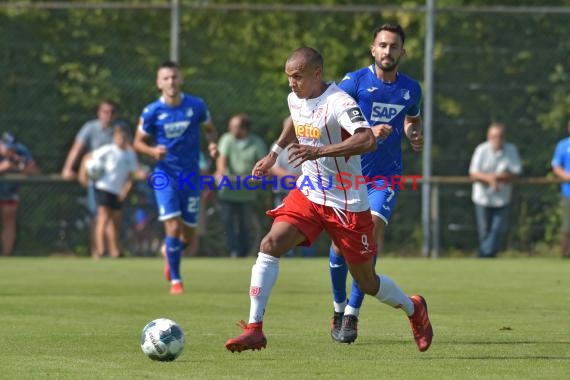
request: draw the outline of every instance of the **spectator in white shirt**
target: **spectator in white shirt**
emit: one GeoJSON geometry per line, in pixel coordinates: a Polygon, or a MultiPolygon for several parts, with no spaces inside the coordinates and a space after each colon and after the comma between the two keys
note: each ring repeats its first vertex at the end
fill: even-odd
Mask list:
{"type": "Polygon", "coordinates": [[[132,177],[136,174],[138,166],[137,157],[130,144],[128,132],[123,124],[118,124],[113,127],[113,143],[105,145],[86,155],[81,166],[80,179],[86,184],[88,176],[94,181],[97,204],[96,226],[94,231],[95,237],[95,251],[91,254],[95,260],[105,255],[105,245],[111,258],[116,258],[120,257],[120,252],[118,239],[122,205],[133,185],[132,177]]]}
{"type": "Polygon", "coordinates": [[[492,258],[496,256],[501,247],[508,225],[509,208],[511,200],[512,182],[522,171],[521,161],[516,146],[510,143],[505,142],[505,126],[500,123],[492,123],[487,130],[487,141],[478,145],[475,150],[471,159],[469,171],[470,176],[473,181],[472,197],[475,207],[479,239],[479,258],[492,258]]]}

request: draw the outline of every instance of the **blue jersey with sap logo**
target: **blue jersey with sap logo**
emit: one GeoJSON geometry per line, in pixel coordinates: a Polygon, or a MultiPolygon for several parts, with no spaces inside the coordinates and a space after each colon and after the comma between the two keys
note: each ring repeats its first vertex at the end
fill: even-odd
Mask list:
{"type": "Polygon", "coordinates": [[[398,175],[402,173],[402,158],[401,141],[404,134],[404,120],[406,116],[416,117],[420,115],[420,106],[422,94],[420,85],[417,81],[401,73],[397,73],[396,82],[386,83],[376,77],[374,64],[356,71],[346,74],[339,86],[356,100],[370,125],[387,124],[392,126],[392,133],[385,139],[377,141],[377,149],[372,152],[366,153],[361,156],[363,174],[370,177],[377,175],[398,175]]]}
{"type": "MultiPolygon", "coordinates": [[[[570,172],[570,138],[565,138],[558,143],[555,150],[552,160],[551,165],[553,168],[558,167],[562,168],[565,172],[570,172]]],[[[561,192],[564,197],[570,197],[570,183],[564,181],[561,185],[561,192]]]]}
{"type": "Polygon", "coordinates": [[[140,118],[139,127],[145,134],[149,134],[153,136],[157,145],[164,145],[167,149],[167,153],[164,159],[157,162],[155,170],[166,173],[177,179],[180,173],[197,173],[192,179],[197,179],[199,171],[200,139],[200,130],[203,123],[210,121],[209,111],[205,102],[201,98],[182,93],[180,105],[170,106],[161,98],[147,106],[143,111],[140,118]]]}

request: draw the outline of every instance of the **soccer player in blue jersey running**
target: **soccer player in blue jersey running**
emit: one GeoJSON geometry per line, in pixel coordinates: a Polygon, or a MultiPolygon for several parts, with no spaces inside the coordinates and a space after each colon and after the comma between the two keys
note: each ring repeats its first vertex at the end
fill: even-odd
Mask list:
{"type": "MultiPolygon", "coordinates": [[[[374,30],[371,51],[374,63],[357,71],[346,74],[339,86],[357,101],[372,129],[377,141],[377,150],[361,155],[362,173],[368,177],[382,176],[388,180],[381,179],[367,184],[369,198],[374,225],[374,236],[379,252],[383,245],[385,227],[388,223],[398,197],[399,186],[394,186],[389,179],[402,174],[402,159],[401,140],[404,135],[409,139],[413,151],[421,151],[423,147],[422,122],[420,113],[421,89],[418,82],[398,71],[399,60],[405,55],[404,43],[406,35],[399,24],[385,24],[374,30]]],[[[357,326],[359,311],[363,301],[364,294],[353,280],[351,295],[347,301],[346,282],[348,269],[344,258],[333,243],[330,249],[330,269],[334,303],[334,313],[331,328],[332,340],[350,344],[357,339],[357,326]]],[[[424,298],[418,299],[410,298],[410,305],[395,305],[413,311],[412,303],[425,302],[424,298]]]]}
{"type": "Polygon", "coordinates": [[[163,253],[166,257],[165,276],[171,283],[170,294],[179,294],[183,292],[183,285],[180,273],[180,263],[183,252],[195,237],[195,230],[197,223],[200,194],[199,181],[200,129],[204,130],[208,145],[209,154],[214,158],[217,154],[217,133],[212,123],[207,105],[201,98],[181,92],[182,79],[177,63],[167,60],[158,68],[156,84],[162,96],[156,101],[148,105],[142,112],[134,141],[134,149],[157,160],[154,172],[149,177],[149,184],[154,189],[159,211],[159,220],[164,222],[166,234],[163,253]]]}

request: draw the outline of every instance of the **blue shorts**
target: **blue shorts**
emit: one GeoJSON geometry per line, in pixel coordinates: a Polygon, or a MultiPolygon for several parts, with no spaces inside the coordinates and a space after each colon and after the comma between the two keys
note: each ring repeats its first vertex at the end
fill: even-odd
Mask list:
{"type": "Polygon", "coordinates": [[[391,217],[392,212],[396,204],[396,203],[400,189],[400,186],[392,187],[383,180],[382,179],[375,181],[374,186],[370,184],[368,186],[368,196],[372,215],[376,216],[383,220],[386,225],[387,225],[391,217]]]}
{"type": "Polygon", "coordinates": [[[163,221],[180,216],[184,224],[190,227],[196,227],[198,222],[198,215],[200,199],[200,192],[188,186],[183,186],[179,190],[178,182],[178,178],[170,178],[168,185],[163,189],[154,189],[159,215],[158,220],[163,221]]]}

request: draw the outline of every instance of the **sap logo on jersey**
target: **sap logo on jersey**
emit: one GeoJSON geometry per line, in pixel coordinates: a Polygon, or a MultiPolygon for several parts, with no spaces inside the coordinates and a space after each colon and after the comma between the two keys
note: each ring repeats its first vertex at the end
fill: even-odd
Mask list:
{"type": "Polygon", "coordinates": [[[295,125],[295,132],[297,137],[303,137],[315,139],[320,139],[320,131],[319,129],[314,127],[309,124],[305,124],[303,125],[295,125]]]}
{"type": "Polygon", "coordinates": [[[394,117],[400,113],[405,106],[401,105],[394,104],[380,103],[374,102],[372,106],[372,110],[370,120],[377,122],[390,122],[394,117]]]}
{"type": "Polygon", "coordinates": [[[166,137],[169,138],[175,138],[180,136],[183,134],[190,124],[190,121],[179,121],[181,122],[168,123],[164,124],[164,128],[166,137]]]}

